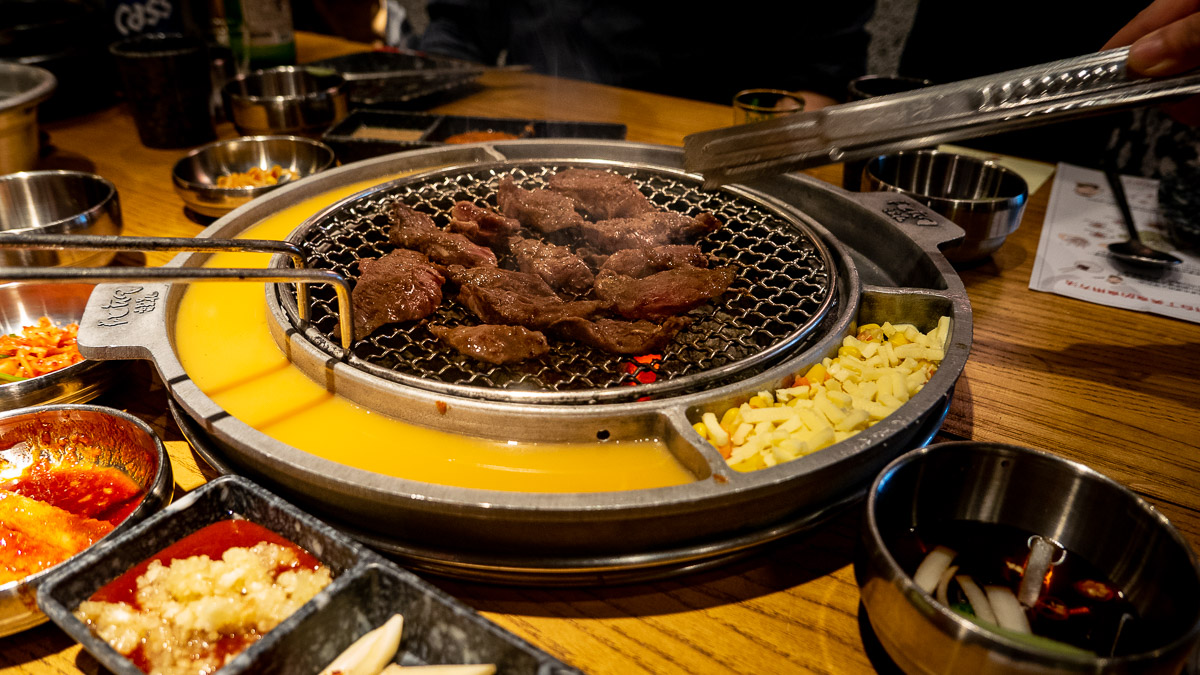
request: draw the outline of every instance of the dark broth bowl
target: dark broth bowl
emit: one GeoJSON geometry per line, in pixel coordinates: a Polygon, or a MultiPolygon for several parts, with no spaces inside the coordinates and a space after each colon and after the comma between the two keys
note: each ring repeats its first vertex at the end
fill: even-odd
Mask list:
{"type": "Polygon", "coordinates": [[[868,620],[887,654],[906,672],[929,673],[1178,673],[1200,637],[1200,568],[1188,544],[1163,515],[1127,488],[1087,467],[1043,452],[1005,444],[961,442],[933,445],[901,456],[882,471],[871,488],[855,571],[868,620]],[[951,521],[975,521],[1004,525],[1053,539],[1100,570],[1121,589],[1158,638],[1150,650],[1116,657],[1070,655],[1035,647],[984,629],[942,606],[912,581],[912,570],[902,568],[895,558],[899,542],[916,528],[923,531],[951,521]]]}

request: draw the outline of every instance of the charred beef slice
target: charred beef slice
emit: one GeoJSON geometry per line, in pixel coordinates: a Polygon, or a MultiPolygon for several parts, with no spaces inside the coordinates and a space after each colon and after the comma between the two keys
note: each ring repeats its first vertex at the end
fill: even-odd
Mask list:
{"type": "Polygon", "coordinates": [[[496,255],[492,250],[474,243],[461,234],[440,230],[429,215],[396,201],[389,212],[392,227],[389,233],[389,240],[398,246],[424,253],[432,263],[444,266],[459,265],[466,267],[497,267],[496,255]]]}
{"type": "Polygon", "coordinates": [[[442,341],[468,357],[494,364],[503,364],[514,363],[538,357],[550,351],[544,334],[520,326],[494,325],[485,325],[475,326],[462,326],[453,328],[445,326],[431,326],[430,331],[442,341]]]}
{"type": "Polygon", "coordinates": [[[558,336],[577,341],[606,352],[627,355],[638,355],[659,352],[671,341],[680,330],[691,323],[690,318],[673,316],[659,322],[641,320],[632,322],[605,318],[590,320],[574,317],[562,319],[551,325],[549,330],[558,336]]]}
{"type": "Polygon", "coordinates": [[[593,220],[629,217],[656,210],[655,206],[639,189],[631,178],[607,171],[590,169],[568,169],[552,175],[547,179],[550,189],[570,197],[577,202],[577,208],[593,220]]]}
{"type": "Polygon", "coordinates": [[[514,218],[507,217],[499,213],[467,201],[458,201],[451,209],[448,230],[465,236],[474,243],[489,248],[498,253],[506,252],[509,238],[517,233],[521,228],[520,222],[514,218]]]}
{"type": "Polygon", "coordinates": [[[460,287],[456,298],[485,324],[519,325],[535,329],[545,328],[557,320],[572,316],[588,318],[604,307],[602,302],[594,301],[582,301],[564,302],[545,281],[537,275],[497,268],[465,268],[454,266],[448,269],[449,278],[460,287]]]}
{"type": "Polygon", "coordinates": [[[352,304],[354,311],[354,339],[362,339],[384,324],[422,319],[434,312],[442,300],[442,285],[445,279],[422,253],[406,249],[397,249],[378,259],[363,259],[359,261],[360,276],[352,292],[352,304]]]}
{"type": "Polygon", "coordinates": [[[686,312],[724,293],[737,274],[732,267],[709,269],[694,267],[684,267],[655,273],[641,279],[602,270],[596,277],[595,292],[597,297],[610,304],[615,312],[626,318],[657,320],[686,312]]]}
{"type": "Polygon", "coordinates": [[[684,267],[708,267],[708,258],[696,245],[668,245],[645,248],[624,249],[616,252],[606,259],[600,269],[636,278],[642,278],[661,271],[684,267]]]}
{"type": "Polygon", "coordinates": [[[588,292],[593,286],[594,276],[587,264],[567,247],[520,237],[512,237],[508,245],[522,272],[538,275],[550,286],[556,290],[578,295],[588,292]]]}
{"type": "Polygon", "coordinates": [[[526,190],[517,186],[512,179],[506,178],[498,186],[497,199],[501,212],[506,216],[519,220],[522,225],[543,235],[559,238],[563,238],[576,231],[585,221],[576,210],[576,202],[565,195],[549,190],[526,190]]]}
{"type": "Polygon", "coordinates": [[[723,224],[714,216],[706,212],[693,217],[678,212],[662,211],[651,211],[632,217],[611,219],[594,222],[585,222],[582,226],[583,239],[591,247],[601,253],[612,253],[623,249],[653,247],[676,243],[686,243],[720,228],[723,224]]]}

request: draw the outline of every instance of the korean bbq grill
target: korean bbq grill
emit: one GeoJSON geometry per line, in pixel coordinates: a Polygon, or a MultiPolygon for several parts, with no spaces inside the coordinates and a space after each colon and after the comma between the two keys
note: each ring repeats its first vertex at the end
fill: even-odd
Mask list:
{"type": "MultiPolygon", "coordinates": [[[[572,340],[553,340],[550,353],[522,364],[496,365],[458,355],[430,332],[429,325],[473,325],[480,322],[460,303],[449,298],[425,321],[388,324],[354,345],[349,363],[372,375],[413,387],[496,400],[520,400],[564,404],[599,401],[623,401],[705,389],[758,371],[797,348],[836,303],[834,263],[826,247],[804,223],[750,195],[733,191],[704,192],[694,177],[661,168],[595,163],[495,164],[465,167],[394,181],[357,196],[313,218],[295,232],[289,240],[301,247],[311,268],[332,270],[356,281],[360,258],[379,258],[395,247],[388,239],[390,206],[397,201],[433,216],[438,226],[445,227],[451,207],[460,200],[495,209],[497,185],[507,177],[528,190],[545,188],[546,177],[567,168],[584,166],[611,171],[631,178],[658,208],[690,215],[712,212],[725,226],[695,241],[714,266],[733,266],[736,279],[725,293],[686,314],[692,321],[653,360],[608,353],[572,340]]],[[[331,356],[340,357],[336,296],[330,287],[313,287],[311,315],[318,342],[331,356]]],[[[295,321],[294,296],[287,297],[290,318],[295,321]]]]}
{"type": "MultiPolygon", "coordinates": [[[[693,322],[652,358],[638,359],[556,339],[546,356],[500,367],[467,359],[434,337],[429,326],[480,324],[448,291],[434,315],[420,321],[384,325],[343,350],[334,295],[328,288],[310,284],[309,321],[299,321],[294,287],[287,283],[267,285],[261,325],[235,325],[237,331],[264,331],[298,374],[366,415],[468,439],[492,439],[526,453],[549,447],[583,448],[601,463],[611,445],[654,439],[691,479],[665,487],[588,492],[539,492],[427,482],[349,465],[302,449],[239,418],[201,388],[180,361],[176,330],[187,288],[179,284],[101,285],[93,295],[80,330],[80,348],[88,358],[153,358],[193,445],[219,469],[250,475],[416,568],[456,576],[515,583],[578,584],[657,577],[724,561],[787,534],[814,527],[859,498],[877,471],[903,451],[927,441],[941,424],[971,346],[971,310],[963,285],[938,248],[961,237],[961,229],[903,196],[885,193],[851,194],[807,176],[787,175],[706,192],[698,175],[685,173],[680,149],[615,141],[525,140],[417,150],[349,164],[282,188],[223,217],[200,236],[213,238],[256,237],[256,227],[283,214],[296,215],[288,240],[302,250],[312,274],[338,272],[355,284],[361,259],[379,258],[390,252],[388,211],[398,203],[428,214],[440,228],[457,200],[496,209],[498,185],[508,177],[525,189],[541,188],[555,172],[575,168],[600,169],[629,177],[656,208],[692,216],[709,211],[725,224],[695,241],[713,266],[730,266],[737,272],[727,291],[686,314],[693,322]],[[761,392],[787,386],[811,365],[837,353],[844,337],[866,322],[912,323],[927,331],[946,315],[951,319],[945,357],[929,382],[900,408],[872,427],[825,449],[767,469],[739,473],[693,427],[705,413],[719,414],[761,392]],[[150,313],[130,314],[121,326],[109,321],[113,306],[133,296],[161,298],[150,313]],[[326,208],[305,206],[337,193],[326,208]]],[[[176,257],[171,267],[203,266],[212,254],[194,253],[176,257]]],[[[326,424],[317,405],[293,416],[317,427],[326,424]]],[[[385,456],[405,441],[384,440],[375,451],[385,456]]],[[[445,451],[431,443],[405,449],[425,453],[445,451]]],[[[286,255],[273,257],[275,272],[292,265],[286,255]]]]}

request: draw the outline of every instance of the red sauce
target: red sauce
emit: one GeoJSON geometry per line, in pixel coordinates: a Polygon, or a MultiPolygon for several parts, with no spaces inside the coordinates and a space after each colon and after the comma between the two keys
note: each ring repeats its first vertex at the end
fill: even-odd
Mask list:
{"type": "Polygon", "coordinates": [[[109,467],[93,467],[55,466],[38,463],[19,478],[4,484],[0,488],[49,504],[79,516],[107,521],[115,526],[124,520],[141,502],[142,490],[130,477],[118,469],[109,467]]]}
{"type": "Polygon", "coordinates": [[[144,492],[131,478],[119,470],[111,467],[93,467],[37,462],[19,477],[0,483],[0,584],[20,579],[58,564],[91,545],[123,521],[141,502],[144,492]]]}
{"type": "Polygon", "coordinates": [[[265,527],[246,520],[226,520],[211,524],[183,538],[135,566],[97,591],[90,599],[110,603],[124,602],[137,607],[136,596],[137,578],[144,573],[151,563],[156,560],[167,566],[174,560],[196,556],[205,555],[214,560],[221,558],[226,551],[232,548],[249,548],[261,542],[273,543],[291,549],[297,554],[298,562],[294,567],[278,569],[277,574],[289,569],[306,568],[314,571],[321,564],[316,558],[302,548],[265,527]]]}

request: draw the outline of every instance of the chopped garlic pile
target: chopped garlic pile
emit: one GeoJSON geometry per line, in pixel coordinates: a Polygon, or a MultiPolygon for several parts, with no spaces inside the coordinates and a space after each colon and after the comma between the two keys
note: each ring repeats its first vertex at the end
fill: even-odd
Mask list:
{"type": "Polygon", "coordinates": [[[735,470],[749,471],[776,465],[822,449],[862,431],[891,414],[926,384],[942,361],[950,324],[949,317],[940,317],[937,327],[924,334],[913,325],[869,324],[859,328],[856,335],[846,336],[835,358],[825,358],[787,388],[760,392],[741,405],[727,410],[719,417],[707,412],[693,428],[717,448],[735,470]]]}

